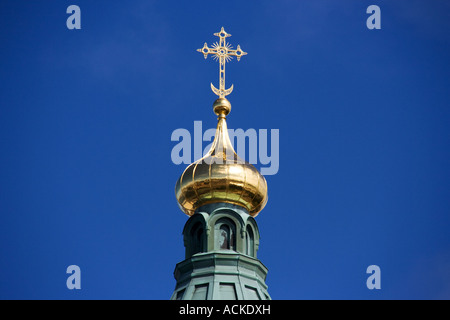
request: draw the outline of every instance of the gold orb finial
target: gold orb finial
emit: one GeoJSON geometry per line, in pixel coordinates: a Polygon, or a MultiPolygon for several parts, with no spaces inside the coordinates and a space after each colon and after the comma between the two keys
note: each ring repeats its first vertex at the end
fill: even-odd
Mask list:
{"type": "Polygon", "coordinates": [[[225,117],[230,113],[231,109],[231,103],[225,98],[219,98],[213,102],[213,110],[216,115],[220,117],[225,117]]]}

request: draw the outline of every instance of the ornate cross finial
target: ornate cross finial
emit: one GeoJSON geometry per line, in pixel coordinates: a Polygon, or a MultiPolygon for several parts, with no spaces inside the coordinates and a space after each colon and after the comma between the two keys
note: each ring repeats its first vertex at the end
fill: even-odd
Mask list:
{"type": "Polygon", "coordinates": [[[248,54],[242,50],[239,45],[238,45],[236,50],[233,50],[231,44],[226,42],[225,38],[232,36],[226,32],[222,26],[220,32],[213,34],[219,37],[219,43],[214,43],[211,48],[208,47],[206,41],[202,49],[197,49],[197,51],[203,53],[206,60],[208,54],[214,54],[213,58],[216,60],[219,60],[220,64],[219,75],[220,84],[219,89],[215,88],[211,82],[211,88],[213,92],[221,98],[223,98],[231,93],[233,89],[233,85],[229,88],[225,90],[225,63],[230,61],[233,56],[237,57],[238,62],[242,56],[248,54]]]}

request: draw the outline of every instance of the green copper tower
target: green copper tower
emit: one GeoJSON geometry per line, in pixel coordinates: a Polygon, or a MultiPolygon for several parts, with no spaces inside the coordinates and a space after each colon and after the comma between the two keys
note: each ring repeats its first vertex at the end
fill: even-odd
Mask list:
{"type": "Polygon", "coordinates": [[[225,90],[225,63],[235,56],[239,60],[246,53],[239,46],[234,50],[226,40],[230,36],[223,28],[216,34],[221,40],[210,48],[205,43],[203,48],[197,50],[207,57],[210,53],[220,62],[219,77],[220,85],[218,90],[211,84],[212,91],[220,97],[213,104],[214,113],[219,117],[215,137],[210,150],[205,156],[188,166],[176,183],[175,193],[180,209],[190,217],[186,223],[183,232],[185,251],[185,260],[176,265],[174,276],[177,282],[171,300],[271,300],[265,281],[268,269],[257,259],[260,236],[255,218],[267,203],[267,182],[255,167],[239,157],[234,150],[228,135],[226,116],[231,112],[231,103],[224,97],[233,91],[233,86],[225,90]]]}

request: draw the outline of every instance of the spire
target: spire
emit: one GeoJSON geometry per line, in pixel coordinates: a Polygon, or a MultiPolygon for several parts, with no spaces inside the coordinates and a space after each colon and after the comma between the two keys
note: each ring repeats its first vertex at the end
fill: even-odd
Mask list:
{"type": "Polygon", "coordinates": [[[267,201],[267,182],[254,166],[246,162],[236,154],[229,137],[226,119],[231,110],[231,103],[224,97],[233,91],[233,86],[225,90],[225,63],[235,55],[239,61],[241,56],[247,54],[238,47],[235,51],[224,39],[230,36],[222,27],[221,32],[214,34],[221,39],[210,48],[205,44],[202,49],[198,49],[206,58],[208,54],[214,54],[214,58],[220,62],[219,77],[220,83],[219,90],[211,84],[212,91],[220,97],[213,104],[213,109],[218,118],[218,122],[214,140],[207,154],[187,167],[176,183],[175,191],[177,200],[181,210],[190,216],[183,230],[183,236],[185,248],[185,259],[176,265],[174,275],[177,283],[171,299],[190,300],[206,299],[211,300],[271,300],[265,281],[268,270],[257,258],[260,236],[255,217],[264,207],[267,201]]]}
{"type": "Polygon", "coordinates": [[[205,44],[203,48],[197,50],[205,55],[214,54],[216,58],[220,60],[220,88],[216,89],[211,83],[213,90],[219,97],[213,104],[213,110],[218,117],[218,121],[215,138],[209,151],[205,156],[188,166],[176,183],[175,193],[181,210],[191,217],[200,206],[212,203],[228,203],[243,206],[253,218],[263,209],[267,201],[267,183],[265,179],[254,166],[240,158],[234,150],[228,134],[226,119],[231,110],[231,104],[224,96],[232,92],[233,86],[225,90],[225,62],[233,56],[240,57],[247,54],[241,50],[239,45],[237,50],[232,50],[230,44],[225,42],[225,38],[231,36],[222,28],[220,32],[215,34],[220,37],[220,44],[214,44],[212,49],[205,44]]]}

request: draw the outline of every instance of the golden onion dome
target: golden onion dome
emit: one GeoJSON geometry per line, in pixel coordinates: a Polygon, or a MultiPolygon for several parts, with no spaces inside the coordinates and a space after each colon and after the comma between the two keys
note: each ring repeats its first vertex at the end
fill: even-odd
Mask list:
{"type": "Polygon", "coordinates": [[[239,205],[247,209],[250,215],[254,217],[263,209],[267,202],[267,183],[264,177],[254,166],[240,158],[233,149],[227,130],[226,117],[231,109],[231,105],[226,98],[219,98],[214,103],[213,108],[218,117],[218,123],[214,140],[208,153],[202,158],[188,166],[176,183],[175,193],[180,207],[189,217],[200,207],[206,204],[224,202],[239,205]]]}

